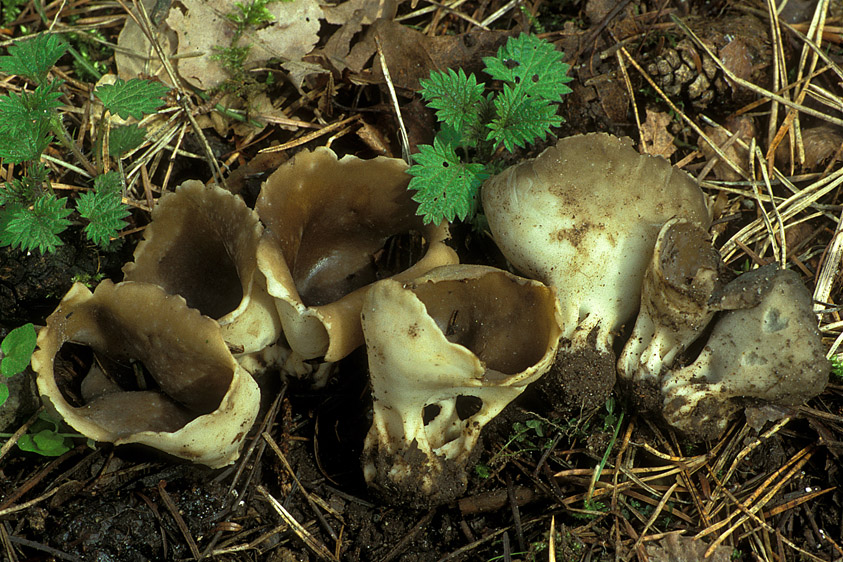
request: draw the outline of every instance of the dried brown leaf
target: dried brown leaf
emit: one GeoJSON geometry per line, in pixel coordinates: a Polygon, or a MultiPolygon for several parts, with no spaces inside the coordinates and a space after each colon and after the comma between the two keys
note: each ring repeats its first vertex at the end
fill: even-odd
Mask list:
{"type": "MultiPolygon", "coordinates": [[[[234,25],[225,15],[235,10],[235,2],[231,0],[179,0],[170,10],[167,23],[178,35],[179,41],[177,53],[184,58],[179,59],[178,68],[182,77],[194,86],[203,89],[210,89],[222,83],[229,76],[218,61],[213,58],[217,48],[230,46],[235,29],[234,25]]],[[[297,0],[293,2],[275,2],[268,4],[267,8],[275,18],[272,23],[252,32],[245,33],[239,42],[240,46],[250,45],[249,54],[244,65],[246,69],[260,66],[270,59],[276,58],[286,61],[300,61],[317,43],[322,13],[317,0],[297,0]]]]}
{"type": "Polygon", "coordinates": [[[690,537],[681,536],[676,534],[671,534],[661,539],[655,544],[647,545],[647,555],[651,562],[730,562],[732,549],[724,546],[718,546],[709,558],[703,558],[709,544],[703,540],[695,540],[690,537]]]}
{"type": "MultiPolygon", "coordinates": [[[[164,83],[172,87],[170,79],[151,44],[133,17],[127,17],[123,28],[119,34],[117,43],[120,48],[115,50],[115,61],[118,77],[124,80],[128,80],[140,76],[158,77],[164,83]]],[[[167,26],[162,24],[155,31],[156,37],[166,55],[174,54],[178,36],[167,26]]],[[[163,21],[163,14],[155,12],[156,0],[142,0],[152,21],[163,21]]],[[[140,20],[136,9],[131,12],[140,20]]]]}
{"type": "Polygon", "coordinates": [[[674,137],[668,130],[668,126],[672,119],[667,113],[646,109],[646,121],[641,125],[641,138],[643,146],[645,152],[652,155],[658,155],[668,158],[675,152],[674,137]]]}
{"type": "MultiPolygon", "coordinates": [[[[492,56],[511,34],[507,32],[476,29],[462,35],[432,37],[392,21],[378,20],[371,27],[365,40],[374,54],[374,33],[380,42],[390,75],[396,88],[415,91],[419,89],[419,79],[429,77],[431,70],[443,70],[449,68],[463,68],[467,74],[473,72],[479,74],[484,68],[482,57],[492,56]]],[[[373,66],[372,73],[376,81],[383,81],[382,73],[377,62],[373,66]]]]}

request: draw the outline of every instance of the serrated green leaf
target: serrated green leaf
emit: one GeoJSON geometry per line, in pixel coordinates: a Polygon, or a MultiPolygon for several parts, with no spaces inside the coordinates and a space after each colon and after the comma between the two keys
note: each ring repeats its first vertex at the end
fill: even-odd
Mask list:
{"type": "Polygon", "coordinates": [[[45,124],[19,130],[16,135],[9,131],[0,131],[0,157],[12,164],[18,164],[23,162],[37,160],[50,144],[54,138],[48,133],[49,127],[45,124]]]}
{"type": "Polygon", "coordinates": [[[130,124],[128,125],[115,127],[111,129],[109,136],[109,143],[108,150],[109,156],[116,158],[138,147],[145,141],[146,129],[136,124],[130,124]]]}
{"type": "Polygon", "coordinates": [[[94,188],[97,193],[112,193],[122,191],[123,186],[120,174],[114,171],[111,171],[97,176],[94,180],[94,188]]]}
{"type": "Polygon", "coordinates": [[[7,384],[0,382],[0,406],[2,406],[7,400],[9,396],[9,388],[7,384]]]}
{"type": "Polygon", "coordinates": [[[10,74],[23,75],[33,80],[39,85],[45,84],[48,72],[57,61],[67,50],[67,45],[59,35],[51,34],[40,34],[32,38],[15,42],[8,49],[9,56],[0,57],[0,71],[10,74]]]}
{"type": "Polygon", "coordinates": [[[170,89],[160,83],[134,78],[126,82],[119,78],[114,84],[102,85],[95,90],[95,94],[107,110],[125,119],[130,116],[140,120],[144,114],[152,114],[165,103],[161,99],[170,89]]]}
{"type": "Polygon", "coordinates": [[[516,147],[522,147],[537,138],[545,138],[551,127],[557,127],[562,123],[562,118],[556,114],[556,107],[546,100],[524,96],[520,88],[506,85],[501,93],[495,98],[496,117],[488,124],[489,130],[487,140],[493,141],[496,148],[501,144],[511,153],[516,147]]]}
{"type": "Polygon", "coordinates": [[[58,235],[70,225],[70,221],[64,218],[73,211],[65,208],[65,199],[57,199],[53,194],[45,194],[36,199],[32,207],[15,207],[6,211],[0,224],[0,244],[15,247],[20,247],[22,251],[27,252],[37,249],[42,253],[53,252],[62,242],[58,235]]]}
{"type": "Polygon", "coordinates": [[[10,331],[0,345],[0,350],[3,354],[2,362],[0,360],[0,373],[7,377],[11,377],[25,370],[29,364],[31,356],[36,346],[37,335],[33,324],[29,323],[10,331]]]}
{"type": "Polygon", "coordinates": [[[56,109],[62,105],[57,101],[61,94],[53,90],[52,85],[39,86],[32,92],[11,93],[0,97],[0,156],[12,163],[18,163],[29,160],[38,160],[43,151],[48,147],[53,138],[50,133],[51,125],[50,121],[56,109]]]}
{"type": "Polygon", "coordinates": [[[105,246],[110,242],[110,238],[115,237],[120,230],[125,227],[128,223],[122,219],[130,214],[127,206],[122,203],[120,175],[115,172],[109,172],[95,178],[95,190],[81,194],[77,201],[76,208],[82,217],[90,221],[84,230],[88,239],[100,246],[105,246]]]}
{"type": "Polygon", "coordinates": [[[507,82],[514,86],[521,86],[526,96],[541,98],[550,101],[559,101],[562,95],[572,91],[565,84],[573,79],[567,75],[569,65],[562,63],[563,53],[556,50],[552,44],[531,34],[522,33],[519,37],[509,39],[505,45],[499,48],[497,56],[482,59],[486,65],[485,71],[495,79],[507,82]]]}
{"type": "Polygon", "coordinates": [[[29,165],[26,175],[22,177],[13,179],[0,186],[0,206],[17,205],[29,206],[42,191],[43,186],[46,181],[48,176],[48,172],[45,166],[39,162],[34,162],[29,165]]]}
{"type": "Polygon", "coordinates": [[[484,85],[478,84],[473,73],[467,77],[462,68],[457,72],[449,68],[446,72],[432,71],[429,79],[420,79],[422,98],[426,100],[429,107],[437,110],[436,114],[438,119],[456,130],[461,132],[476,126],[479,114],[479,106],[484,103],[485,99],[483,95],[484,85]]]}
{"type": "Polygon", "coordinates": [[[436,134],[436,138],[442,143],[451,147],[455,150],[466,145],[466,141],[460,132],[449,125],[443,123],[440,128],[439,132],[436,134]]]}
{"type": "Polygon", "coordinates": [[[11,91],[8,95],[0,96],[0,114],[3,118],[0,127],[7,128],[25,128],[31,121],[42,120],[62,105],[58,100],[62,94],[56,90],[54,84],[37,86],[33,91],[22,91],[19,95],[11,91]]]}
{"type": "Polygon", "coordinates": [[[434,145],[420,145],[418,154],[414,155],[415,164],[409,168],[408,173],[413,176],[407,188],[417,192],[412,199],[420,204],[416,214],[423,215],[424,224],[438,223],[445,219],[452,222],[456,216],[462,220],[474,212],[479,188],[488,176],[484,164],[468,164],[461,162],[453,147],[443,142],[437,136],[434,140],[434,145]]]}

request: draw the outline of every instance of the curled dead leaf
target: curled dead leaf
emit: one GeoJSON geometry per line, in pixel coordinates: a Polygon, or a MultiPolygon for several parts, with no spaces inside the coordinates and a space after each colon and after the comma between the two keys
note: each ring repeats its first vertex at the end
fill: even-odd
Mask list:
{"type": "Polygon", "coordinates": [[[673,143],[674,137],[667,129],[672,119],[667,113],[646,109],[646,121],[641,126],[641,138],[644,152],[653,155],[658,155],[668,158],[675,152],[676,147],[673,143]]]}

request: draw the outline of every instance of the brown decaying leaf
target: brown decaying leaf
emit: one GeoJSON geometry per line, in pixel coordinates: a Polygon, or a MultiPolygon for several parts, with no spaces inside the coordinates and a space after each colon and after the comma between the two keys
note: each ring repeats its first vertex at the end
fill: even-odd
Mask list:
{"type": "Polygon", "coordinates": [[[369,25],[379,18],[392,19],[395,15],[398,2],[395,0],[347,0],[346,2],[333,6],[323,6],[322,9],[326,22],[333,25],[343,25],[352,20],[358,18],[362,24],[369,25]]]}
{"type": "Polygon", "coordinates": [[[671,534],[659,540],[656,544],[647,545],[647,555],[651,562],[730,562],[732,549],[725,546],[718,546],[709,558],[703,558],[709,543],[703,540],[695,540],[690,537],[681,536],[676,534],[671,534]]]}
{"type": "MultiPolygon", "coordinates": [[[[181,0],[171,8],[166,23],[178,34],[179,42],[177,54],[183,57],[178,62],[179,74],[192,85],[205,90],[215,87],[228,78],[228,74],[214,57],[217,48],[230,46],[235,27],[225,16],[236,8],[233,0],[181,0]],[[197,53],[201,56],[185,56],[197,53]]],[[[275,19],[272,23],[255,31],[245,33],[239,42],[240,46],[251,45],[245,64],[246,69],[256,67],[274,57],[287,61],[298,61],[311,50],[317,41],[322,13],[317,0],[297,0],[293,2],[271,2],[267,7],[275,19]]]]}
{"type": "MultiPolygon", "coordinates": [[[[378,20],[370,27],[365,39],[357,45],[362,49],[364,45],[374,53],[374,34],[378,36],[392,81],[398,90],[419,90],[419,79],[429,77],[431,70],[444,70],[448,68],[463,68],[466,74],[473,73],[479,74],[484,68],[483,57],[493,55],[512,33],[499,31],[474,30],[468,33],[452,36],[431,37],[392,21],[378,20]]],[[[374,64],[372,71],[372,78],[376,83],[384,80],[378,64],[374,64]]]]}
{"type": "MultiPolygon", "coordinates": [[[[843,146],[843,132],[840,128],[827,124],[802,129],[802,142],[804,149],[805,160],[803,164],[803,169],[812,171],[825,164],[833,157],[840,158],[838,152],[843,146]]],[[[776,156],[784,166],[790,163],[790,153],[787,142],[782,142],[777,149],[776,156]]]]}
{"type": "MultiPolygon", "coordinates": [[[[747,157],[747,150],[741,147],[739,141],[749,145],[752,138],[756,136],[756,130],[752,117],[746,116],[730,117],[722,125],[739,138],[729,143],[731,136],[721,127],[705,127],[704,131],[723,151],[727,158],[745,170],[749,169],[749,163],[747,157]]],[[[719,160],[713,167],[714,176],[719,180],[732,181],[737,181],[742,178],[726,163],[719,160]]],[[[704,157],[709,161],[718,156],[708,143],[700,139],[699,146],[704,157]]]]}
{"type": "Polygon", "coordinates": [[[667,113],[646,109],[646,121],[641,126],[641,136],[643,152],[653,155],[658,155],[668,158],[675,152],[676,146],[673,144],[674,136],[670,134],[667,128],[672,119],[667,113]]]}
{"type": "Polygon", "coordinates": [[[327,41],[322,51],[332,66],[337,70],[341,71],[347,68],[358,74],[371,56],[371,51],[367,56],[351,55],[353,39],[367,26],[379,19],[391,20],[396,16],[398,2],[394,0],[350,0],[335,6],[322,6],[327,24],[342,25],[327,41]]]}
{"type": "MultiPolygon", "coordinates": [[[[172,87],[171,81],[151,44],[142,30],[132,17],[127,17],[126,22],[118,37],[118,45],[120,49],[115,50],[115,61],[118,77],[125,80],[142,76],[158,77],[165,84],[172,87]]],[[[155,30],[157,38],[164,52],[168,55],[174,54],[178,36],[164,24],[155,30]]],[[[157,0],[143,0],[144,5],[152,21],[160,21],[164,16],[155,10],[157,0]]],[[[137,8],[131,11],[139,18],[137,8]]]]}

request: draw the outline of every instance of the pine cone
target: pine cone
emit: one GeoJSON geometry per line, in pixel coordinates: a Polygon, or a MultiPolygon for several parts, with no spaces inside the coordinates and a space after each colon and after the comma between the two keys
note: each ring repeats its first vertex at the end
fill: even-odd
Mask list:
{"type": "Polygon", "coordinates": [[[687,98],[695,108],[701,110],[707,108],[714,97],[716,89],[720,94],[726,88],[722,80],[716,79],[718,70],[711,58],[700,54],[690,40],[684,39],[674,47],[668,47],[648,65],[647,71],[663,91],[671,97],[683,96],[687,98]]]}
{"type": "MultiPolygon", "coordinates": [[[[714,99],[733,102],[742,105],[754,99],[754,93],[731,82],[705,50],[699,48],[688,38],[684,38],[673,46],[663,46],[651,59],[647,66],[648,73],[667,95],[685,100],[698,110],[705,110],[714,99]]],[[[688,18],[687,23],[707,47],[733,75],[769,88],[767,68],[770,60],[770,47],[767,42],[767,29],[762,21],[750,15],[738,16],[728,13],[713,22],[688,18]]]]}

